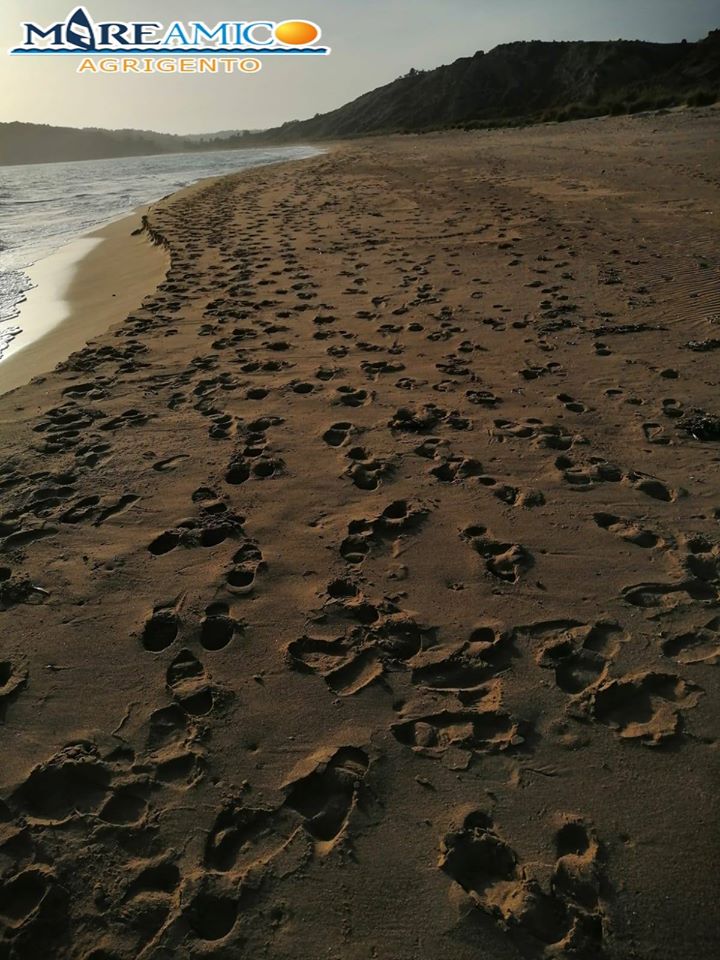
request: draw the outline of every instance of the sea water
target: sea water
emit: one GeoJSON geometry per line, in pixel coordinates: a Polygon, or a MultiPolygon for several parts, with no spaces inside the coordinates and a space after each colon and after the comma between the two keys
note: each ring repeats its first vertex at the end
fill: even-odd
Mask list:
{"type": "Polygon", "coordinates": [[[312,147],[300,146],[283,148],[247,149],[9,166],[0,166],[0,358],[22,328],[21,304],[31,284],[25,269],[90,230],[201,179],[286,160],[301,159],[317,155],[320,151],[312,147]]]}

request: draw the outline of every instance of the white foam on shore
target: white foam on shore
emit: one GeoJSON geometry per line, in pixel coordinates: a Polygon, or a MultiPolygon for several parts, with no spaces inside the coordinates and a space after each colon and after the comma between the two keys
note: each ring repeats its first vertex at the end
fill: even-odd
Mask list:
{"type": "Polygon", "coordinates": [[[0,395],[50,371],[140,306],[144,298],[152,293],[165,275],[169,260],[167,249],[153,244],[146,233],[138,229],[146,206],[131,214],[75,240],[33,266],[30,272],[35,286],[28,294],[21,312],[22,331],[11,341],[6,355],[0,362],[0,395]]]}
{"type": "Polygon", "coordinates": [[[22,327],[16,327],[17,332],[7,345],[0,358],[0,392],[3,388],[3,364],[47,334],[69,317],[71,311],[68,293],[81,261],[102,242],[102,238],[85,236],[72,241],[48,257],[39,261],[25,271],[33,286],[27,293],[23,302],[19,305],[22,327]]]}

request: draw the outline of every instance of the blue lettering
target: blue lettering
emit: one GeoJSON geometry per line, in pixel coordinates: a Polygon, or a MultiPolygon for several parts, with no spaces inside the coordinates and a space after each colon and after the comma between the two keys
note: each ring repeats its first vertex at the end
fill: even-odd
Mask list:
{"type": "Polygon", "coordinates": [[[273,31],[274,27],[274,23],[270,22],[257,22],[246,24],[241,32],[241,42],[244,45],[261,46],[267,46],[274,43],[273,31]],[[256,32],[258,30],[262,31],[263,29],[268,31],[266,39],[258,39],[256,32]]]}
{"type": "Polygon", "coordinates": [[[133,44],[140,45],[156,44],[160,41],[156,39],[150,39],[145,35],[149,32],[154,32],[162,26],[159,22],[149,22],[145,23],[132,23],[134,29],[133,44]]]}
{"type": "Polygon", "coordinates": [[[118,23],[103,23],[98,25],[100,40],[100,45],[110,45],[114,42],[118,44],[130,45],[126,35],[129,28],[128,24],[118,23]]]}
{"type": "Polygon", "coordinates": [[[225,23],[216,24],[215,28],[212,30],[205,24],[201,22],[190,22],[189,27],[193,30],[192,39],[193,44],[198,45],[205,41],[218,41],[220,45],[227,45],[228,41],[227,37],[229,24],[225,23]]]}
{"type": "Polygon", "coordinates": [[[34,44],[34,37],[45,38],[52,37],[51,42],[55,45],[60,45],[61,41],[62,24],[56,24],[44,30],[38,25],[34,23],[25,23],[25,44],[31,46],[34,44]]]}
{"type": "Polygon", "coordinates": [[[180,22],[174,22],[166,34],[163,40],[164,44],[169,44],[172,42],[190,46],[190,41],[188,36],[185,32],[183,26],[180,22]]]}

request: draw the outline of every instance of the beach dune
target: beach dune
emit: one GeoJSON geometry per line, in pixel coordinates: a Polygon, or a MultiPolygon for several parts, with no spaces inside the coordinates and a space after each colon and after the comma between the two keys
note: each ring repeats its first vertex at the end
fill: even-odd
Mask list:
{"type": "MultiPolygon", "coordinates": [[[[717,925],[717,666],[720,654],[718,178],[713,163],[719,112],[707,109],[472,134],[447,133],[350,142],[314,159],[224,177],[169,197],[148,209],[145,238],[163,246],[165,277],[103,335],[78,301],[71,322],[90,342],[32,382],[0,397],[0,624],[0,720],[4,746],[0,784],[0,957],[95,960],[180,957],[377,960],[509,960],[565,956],[597,960],[694,960],[712,955],[717,925]]],[[[116,283],[124,254],[119,246],[100,272],[116,283]]]]}

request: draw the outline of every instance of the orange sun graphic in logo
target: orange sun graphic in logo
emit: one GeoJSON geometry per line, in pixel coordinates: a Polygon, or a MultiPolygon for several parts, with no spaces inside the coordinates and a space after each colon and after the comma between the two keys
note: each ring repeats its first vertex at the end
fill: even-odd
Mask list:
{"type": "Polygon", "coordinates": [[[278,24],[275,28],[274,33],[276,40],[283,45],[294,46],[305,46],[311,44],[320,38],[321,32],[320,28],[312,22],[299,20],[289,20],[278,24]]]}

